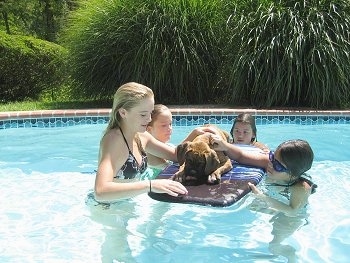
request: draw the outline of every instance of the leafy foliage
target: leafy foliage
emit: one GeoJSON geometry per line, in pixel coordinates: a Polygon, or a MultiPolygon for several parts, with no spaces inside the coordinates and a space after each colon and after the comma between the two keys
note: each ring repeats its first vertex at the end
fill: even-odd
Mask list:
{"type": "Polygon", "coordinates": [[[31,37],[21,36],[13,36],[0,32],[0,98],[4,101],[22,101],[28,99],[38,99],[41,93],[48,90],[52,91],[53,88],[61,85],[63,78],[63,64],[65,56],[65,51],[61,46],[31,37]]]}
{"type": "Polygon", "coordinates": [[[64,26],[64,21],[70,10],[74,10],[78,0],[4,0],[0,0],[0,20],[2,17],[3,23],[0,23],[0,28],[9,34],[16,34],[29,35],[49,41],[55,42],[59,34],[61,27],[64,26]]]}
{"type": "Polygon", "coordinates": [[[55,42],[61,33],[60,29],[66,27],[65,19],[69,11],[75,10],[80,2],[79,10],[72,12],[61,43],[69,49],[68,63],[64,63],[66,56],[65,49],[46,42],[41,43],[31,38],[0,34],[0,91],[1,99],[21,100],[25,97],[51,99],[58,95],[65,100],[69,98],[71,86],[64,85],[58,90],[56,86],[73,80],[74,99],[110,99],[117,87],[128,81],[138,81],[152,88],[158,102],[169,104],[201,104],[214,103],[260,107],[309,107],[320,108],[348,107],[350,99],[349,85],[350,67],[350,2],[346,0],[312,0],[308,1],[274,0],[64,0],[0,0],[0,8],[3,21],[0,25],[0,30],[12,34],[30,35],[55,42]],[[64,74],[67,68],[70,74],[64,74]]]}

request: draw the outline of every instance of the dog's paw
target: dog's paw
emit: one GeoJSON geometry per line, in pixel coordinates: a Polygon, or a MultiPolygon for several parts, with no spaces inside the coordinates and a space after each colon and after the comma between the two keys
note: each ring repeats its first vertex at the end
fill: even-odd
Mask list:
{"type": "Polygon", "coordinates": [[[216,184],[220,183],[221,179],[221,175],[216,173],[212,173],[212,174],[208,176],[208,180],[207,183],[210,184],[216,184]]]}
{"type": "Polygon", "coordinates": [[[176,173],[172,176],[172,180],[177,181],[181,183],[183,182],[183,177],[182,173],[176,172],[178,173],[176,173]]]}

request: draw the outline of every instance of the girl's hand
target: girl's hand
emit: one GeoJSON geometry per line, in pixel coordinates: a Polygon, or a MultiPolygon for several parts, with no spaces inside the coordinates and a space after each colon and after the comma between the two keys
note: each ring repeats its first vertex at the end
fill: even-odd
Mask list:
{"type": "Polygon", "coordinates": [[[211,127],[207,126],[202,126],[204,127],[198,127],[192,130],[190,134],[183,140],[183,142],[188,141],[193,141],[197,136],[202,135],[206,133],[207,133],[211,135],[220,135],[218,134],[217,134],[217,130],[211,127]]]}
{"type": "Polygon", "coordinates": [[[209,126],[204,126],[199,128],[203,135],[203,133],[210,133],[216,135],[220,136],[219,135],[221,134],[219,134],[217,129],[213,127],[209,126]]]}
{"type": "Polygon", "coordinates": [[[249,182],[248,183],[248,184],[254,194],[258,195],[262,195],[264,193],[262,191],[258,189],[255,185],[249,182]]]}
{"type": "Polygon", "coordinates": [[[172,196],[185,195],[188,193],[187,189],[180,183],[176,181],[174,181],[170,179],[155,179],[150,181],[150,190],[151,192],[160,193],[166,193],[172,196]]]}
{"type": "Polygon", "coordinates": [[[214,135],[218,135],[217,132],[218,131],[214,128],[209,126],[204,126],[202,127],[198,127],[193,130],[193,132],[195,135],[196,136],[203,135],[201,134],[209,133],[214,135]]]}
{"type": "Polygon", "coordinates": [[[226,146],[227,142],[223,140],[221,136],[216,135],[212,134],[210,137],[210,142],[213,146],[214,150],[219,151],[226,151],[228,147],[226,146]]]}

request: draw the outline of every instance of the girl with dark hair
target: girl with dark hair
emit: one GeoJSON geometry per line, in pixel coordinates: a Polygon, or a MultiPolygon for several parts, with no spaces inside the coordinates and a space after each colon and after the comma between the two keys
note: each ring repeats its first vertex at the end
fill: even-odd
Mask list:
{"type": "Polygon", "coordinates": [[[267,154],[258,154],[243,150],[243,149],[232,144],[228,143],[213,135],[216,150],[221,150],[226,152],[229,157],[241,163],[258,166],[266,169],[267,175],[266,183],[284,188],[283,195],[287,196],[289,203],[285,203],[267,195],[257,188],[254,184],[248,183],[254,194],[260,199],[266,202],[269,207],[275,210],[283,212],[289,215],[295,215],[299,209],[303,207],[307,204],[309,196],[314,193],[317,186],[306,173],[312,166],[314,155],[309,143],[301,139],[285,141],[279,145],[275,151],[271,151],[267,154]]]}
{"type": "Polygon", "coordinates": [[[231,128],[230,133],[233,139],[233,143],[238,144],[252,145],[261,149],[264,151],[268,152],[269,148],[265,145],[264,144],[257,141],[257,130],[255,122],[255,117],[252,115],[248,113],[240,113],[235,119],[231,128]]]}

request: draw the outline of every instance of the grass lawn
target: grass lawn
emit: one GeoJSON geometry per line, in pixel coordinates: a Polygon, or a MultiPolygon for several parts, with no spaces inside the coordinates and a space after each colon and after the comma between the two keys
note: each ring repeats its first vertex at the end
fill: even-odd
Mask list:
{"type": "Polygon", "coordinates": [[[108,102],[104,101],[54,101],[50,102],[46,101],[26,101],[24,102],[2,103],[0,103],[0,112],[13,111],[24,111],[43,110],[66,109],[80,109],[101,108],[112,108],[112,101],[108,102]]]}

